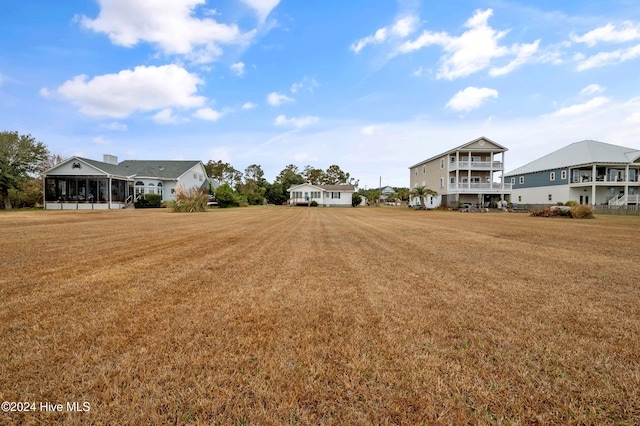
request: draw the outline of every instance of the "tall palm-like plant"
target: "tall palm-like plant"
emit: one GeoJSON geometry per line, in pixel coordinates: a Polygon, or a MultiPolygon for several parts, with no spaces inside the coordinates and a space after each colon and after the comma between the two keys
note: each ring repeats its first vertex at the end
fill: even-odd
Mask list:
{"type": "Polygon", "coordinates": [[[425,199],[428,196],[437,196],[437,192],[434,191],[425,187],[426,186],[421,186],[413,189],[410,194],[411,196],[418,197],[420,201],[421,207],[421,209],[426,210],[425,199]]]}
{"type": "Polygon", "coordinates": [[[408,199],[409,195],[409,190],[406,188],[398,188],[396,192],[396,196],[398,200],[399,199],[401,203],[401,205],[408,199]]]}

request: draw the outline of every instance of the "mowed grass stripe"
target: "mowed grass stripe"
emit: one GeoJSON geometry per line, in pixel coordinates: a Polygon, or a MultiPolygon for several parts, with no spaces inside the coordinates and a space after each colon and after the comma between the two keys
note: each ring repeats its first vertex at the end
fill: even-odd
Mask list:
{"type": "Polygon", "coordinates": [[[639,417],[640,289],[635,251],[627,247],[638,229],[637,218],[600,217],[593,221],[549,220],[509,214],[468,214],[387,208],[323,209],[268,207],[211,211],[203,214],[173,214],[163,210],[108,212],[34,212],[0,215],[0,252],[9,270],[0,280],[0,366],[0,396],[4,400],[92,401],[91,413],[7,415],[10,423],[48,422],[134,424],[149,423],[226,424],[510,424],[634,424],[639,417]],[[33,247],[46,255],[34,257],[33,247]]]}

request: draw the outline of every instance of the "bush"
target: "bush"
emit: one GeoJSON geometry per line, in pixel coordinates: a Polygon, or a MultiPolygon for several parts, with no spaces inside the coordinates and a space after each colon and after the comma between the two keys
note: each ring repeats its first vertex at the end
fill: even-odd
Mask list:
{"type": "Polygon", "coordinates": [[[317,207],[318,205],[318,203],[314,200],[313,199],[310,203],[310,206],[313,207],[317,207]]]}
{"type": "Polygon", "coordinates": [[[571,207],[570,211],[571,215],[571,217],[578,219],[593,219],[594,217],[593,212],[590,206],[586,205],[576,205],[571,207]]]}
{"type": "Polygon", "coordinates": [[[572,200],[570,201],[565,202],[565,206],[569,206],[573,207],[574,206],[578,206],[579,204],[575,201],[572,200]]]}
{"type": "Polygon", "coordinates": [[[173,212],[202,212],[206,211],[208,199],[208,194],[204,191],[197,188],[193,188],[189,190],[185,190],[181,185],[176,190],[176,200],[173,204],[173,212]]]}
{"type": "Polygon", "coordinates": [[[145,198],[148,203],[148,207],[157,208],[161,206],[162,202],[162,196],[158,194],[149,194],[145,195],[145,198]]]}
{"type": "Polygon", "coordinates": [[[556,205],[560,206],[564,206],[565,204],[562,202],[560,201],[556,203],[558,204],[556,205]]]}
{"type": "Polygon", "coordinates": [[[355,207],[359,205],[362,201],[362,197],[360,194],[356,193],[355,192],[352,196],[352,206],[355,207]]]}
{"type": "Polygon", "coordinates": [[[225,183],[217,188],[214,195],[218,203],[218,207],[225,208],[233,206],[239,206],[243,200],[241,196],[235,192],[231,186],[225,183]]]}

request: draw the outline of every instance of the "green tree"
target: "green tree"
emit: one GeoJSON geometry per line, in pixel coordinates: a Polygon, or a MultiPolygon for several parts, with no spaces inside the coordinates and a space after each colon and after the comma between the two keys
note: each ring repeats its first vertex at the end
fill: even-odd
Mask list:
{"type": "Polygon", "coordinates": [[[306,165],[302,173],[305,182],[315,185],[322,184],[324,179],[324,170],[315,168],[310,165],[306,165]]]}
{"type": "Polygon", "coordinates": [[[35,177],[38,172],[42,172],[47,160],[49,157],[49,152],[45,145],[41,142],[36,141],[31,135],[20,135],[16,132],[4,131],[0,133],[0,194],[4,201],[4,207],[11,210],[12,204],[9,195],[9,190],[19,190],[24,183],[35,177]]]}
{"type": "Polygon", "coordinates": [[[437,196],[437,192],[434,191],[423,186],[421,186],[413,189],[410,194],[412,196],[418,197],[420,201],[421,207],[422,210],[426,210],[425,199],[428,196],[437,196]]]}
{"type": "Polygon", "coordinates": [[[242,178],[241,172],[237,170],[232,166],[228,163],[224,163],[220,160],[216,161],[209,160],[204,166],[208,176],[216,180],[220,183],[236,184],[240,182],[242,178]]]}
{"type": "Polygon", "coordinates": [[[410,192],[408,188],[396,188],[396,196],[399,201],[400,199],[401,204],[402,204],[409,199],[409,192],[410,192]]]}
{"type": "Polygon", "coordinates": [[[352,206],[355,207],[359,205],[362,201],[362,197],[360,194],[356,193],[355,192],[352,196],[352,206]]]}
{"type": "Polygon", "coordinates": [[[322,179],[322,183],[328,185],[346,184],[350,179],[350,174],[342,171],[338,165],[330,165],[324,173],[322,179]]]}
{"type": "Polygon", "coordinates": [[[215,196],[219,207],[224,208],[239,205],[240,201],[240,197],[233,189],[229,184],[225,183],[218,187],[215,191],[215,196]]]}

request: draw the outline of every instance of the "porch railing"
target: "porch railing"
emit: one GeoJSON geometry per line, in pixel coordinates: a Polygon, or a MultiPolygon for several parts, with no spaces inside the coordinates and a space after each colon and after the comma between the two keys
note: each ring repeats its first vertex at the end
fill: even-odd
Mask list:
{"type": "Polygon", "coordinates": [[[503,163],[498,161],[461,161],[455,162],[456,161],[449,163],[449,170],[455,170],[459,169],[468,170],[492,170],[499,171],[503,169],[503,163]]]}
{"type": "Polygon", "coordinates": [[[493,183],[465,183],[449,184],[448,189],[450,193],[455,192],[479,193],[484,192],[497,192],[495,193],[510,192],[512,189],[512,183],[493,183]]]}

